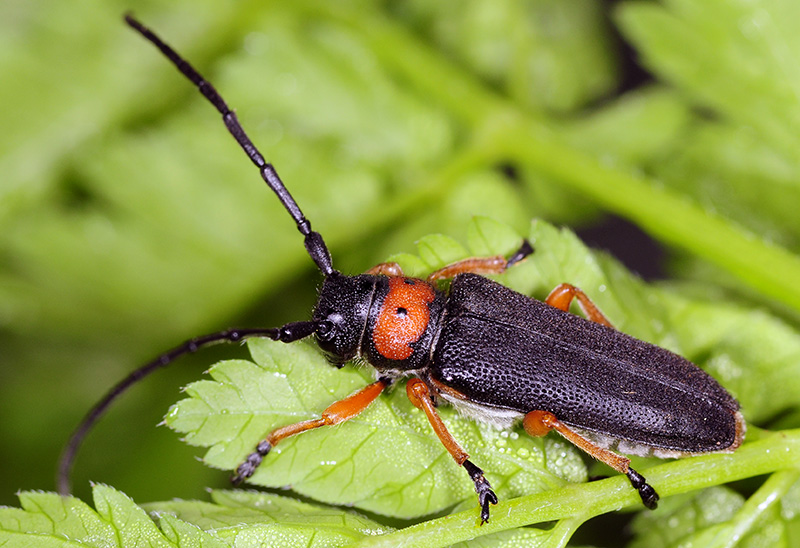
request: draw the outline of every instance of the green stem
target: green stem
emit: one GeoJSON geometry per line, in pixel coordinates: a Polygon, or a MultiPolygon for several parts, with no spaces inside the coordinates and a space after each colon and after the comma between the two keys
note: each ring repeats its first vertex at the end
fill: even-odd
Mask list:
{"type": "Polygon", "coordinates": [[[543,545],[543,548],[562,548],[566,547],[569,541],[578,529],[590,516],[584,515],[578,515],[572,517],[566,518],[559,521],[549,532],[549,537],[543,545]]]}
{"type": "Polygon", "coordinates": [[[732,548],[738,544],[739,540],[747,534],[767,511],[773,507],[800,478],[800,469],[790,469],[774,473],[747,501],[744,505],[708,547],[709,548],[732,548]]]}
{"type": "MultiPolygon", "coordinates": [[[[424,522],[389,534],[365,539],[356,545],[360,547],[446,546],[492,533],[545,522],[580,517],[586,519],[626,507],[640,507],[641,501],[625,477],[618,476],[599,481],[578,484],[502,502],[492,508],[492,521],[482,526],[478,526],[478,508],[424,522]]],[[[800,429],[773,434],[761,440],[746,444],[732,454],[714,454],[677,460],[648,469],[643,473],[663,497],[682,493],[778,471],[800,468],[800,429]]],[[[786,482],[787,476],[779,476],[779,481],[786,482]]],[[[766,490],[773,492],[774,482],[766,490]]]]}

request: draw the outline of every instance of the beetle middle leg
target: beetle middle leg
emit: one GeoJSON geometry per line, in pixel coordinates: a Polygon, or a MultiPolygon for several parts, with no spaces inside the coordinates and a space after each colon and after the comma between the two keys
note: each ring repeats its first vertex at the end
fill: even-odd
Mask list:
{"type": "Polygon", "coordinates": [[[415,378],[408,381],[407,388],[407,393],[410,400],[414,405],[424,411],[430,423],[441,442],[456,462],[465,469],[474,483],[476,492],[478,496],[481,509],[481,525],[489,521],[489,504],[497,504],[498,500],[489,483],[484,476],[483,471],[469,460],[469,456],[460,446],[450,433],[435,409],[429,388],[422,380],[415,378]]]}
{"type": "Polygon", "coordinates": [[[391,382],[387,379],[382,379],[370,384],[340,401],[334,403],[324,410],[319,419],[313,419],[281,427],[274,430],[263,440],[258,444],[256,448],[237,469],[232,481],[235,485],[252,476],[265,457],[277,443],[286,438],[322,426],[335,425],[353,418],[365,410],[381,393],[391,382]]]}
{"type": "Polygon", "coordinates": [[[627,476],[632,485],[638,491],[644,505],[650,509],[656,509],[659,496],[653,487],[647,483],[644,477],[630,467],[630,459],[598,446],[569,428],[556,418],[551,412],[536,410],[528,413],[523,420],[523,426],[527,433],[533,436],[538,437],[545,435],[551,430],[555,430],[573,444],[593,457],[627,476]]]}

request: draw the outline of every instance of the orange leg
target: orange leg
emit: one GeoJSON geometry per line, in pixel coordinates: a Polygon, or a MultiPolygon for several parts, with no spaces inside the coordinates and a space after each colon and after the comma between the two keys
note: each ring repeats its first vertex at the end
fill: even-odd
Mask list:
{"type": "Polygon", "coordinates": [[[656,509],[659,496],[652,486],[647,483],[644,477],[630,467],[630,460],[613,452],[598,446],[572,430],[561,422],[550,412],[536,410],[528,413],[523,420],[523,426],[527,433],[536,437],[543,436],[551,430],[555,430],[569,441],[594,458],[608,465],[619,472],[625,474],[629,479],[634,488],[636,488],[645,506],[650,509],[656,509]]]}
{"type": "Polygon", "coordinates": [[[366,409],[381,393],[389,384],[388,380],[381,379],[365,387],[344,399],[336,402],[323,411],[320,419],[313,419],[275,429],[263,440],[257,446],[256,451],[252,452],[238,468],[232,481],[235,485],[252,476],[265,457],[277,443],[286,438],[322,426],[335,425],[348,420],[356,416],[366,409]]]}
{"type": "Polygon", "coordinates": [[[404,274],[402,269],[398,263],[394,262],[389,262],[376,265],[365,272],[365,274],[375,275],[398,276],[402,277],[404,274]]]}
{"type": "Polygon", "coordinates": [[[471,273],[483,275],[490,274],[499,274],[503,272],[512,265],[522,260],[533,252],[533,248],[527,240],[525,240],[519,250],[507,259],[500,255],[492,257],[480,258],[470,258],[455,262],[431,273],[427,278],[427,282],[452,278],[458,274],[463,273],[471,273]]]}
{"type": "Polygon", "coordinates": [[[468,460],[469,456],[461,447],[449,432],[436,411],[428,386],[421,379],[410,379],[407,385],[407,393],[410,400],[415,406],[424,411],[430,423],[441,442],[457,463],[464,467],[474,483],[481,508],[481,525],[489,521],[489,504],[497,504],[497,498],[490,485],[483,475],[483,471],[468,460]]]}
{"type": "Polygon", "coordinates": [[[579,306],[586,317],[592,321],[613,328],[612,324],[591,300],[581,289],[566,283],[562,283],[553,290],[544,301],[549,305],[567,312],[573,299],[577,299],[579,306]]]}

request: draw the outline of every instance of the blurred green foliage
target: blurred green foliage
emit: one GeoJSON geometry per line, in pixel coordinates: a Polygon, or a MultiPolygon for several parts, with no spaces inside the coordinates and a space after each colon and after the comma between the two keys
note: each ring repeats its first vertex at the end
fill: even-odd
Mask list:
{"type": "MultiPolygon", "coordinates": [[[[621,329],[685,352],[708,368],[741,398],[748,418],[763,426],[798,427],[798,349],[800,205],[800,64],[800,6],[790,0],[621,2],[613,10],[594,0],[259,2],[65,2],[9,0],[0,6],[0,218],[0,441],[3,445],[0,504],[15,504],[18,489],[52,489],[55,460],[71,428],[104,390],[143,360],[189,336],[234,325],[272,326],[307,317],[318,281],[295,228],[221,125],[216,113],[154,50],[122,24],[121,15],[131,9],[194,63],[221,91],[331,248],[337,269],[357,273],[395,253],[415,251],[414,241],[436,232],[466,243],[474,215],[496,219],[527,235],[532,217],[582,228],[609,212],[630,219],[669,248],[669,298],[627,279],[612,290],[622,304],[603,303],[611,316],[633,314],[621,329]],[[622,39],[655,76],[647,84],[623,90],[622,39]],[[623,305],[644,291],[650,298],[636,311],[623,305]]],[[[198,377],[217,358],[247,355],[233,347],[215,349],[155,378],[124,399],[91,436],[77,462],[76,495],[89,499],[88,479],[110,483],[138,501],[206,497],[205,487],[226,485],[226,476],[193,462],[194,451],[165,429],[153,429],[182,386],[198,377]]],[[[743,495],[776,494],[781,502],[762,508],[734,495],[714,498],[731,502],[718,520],[751,534],[751,546],[780,546],[797,540],[797,490],[786,475],[761,486],[744,486],[743,495]]],[[[551,252],[555,265],[542,271],[571,282],[577,265],[551,252]]],[[[556,542],[526,531],[497,540],[501,542],[556,542]]],[[[565,540],[582,523],[562,521],[565,540]]],[[[677,513],[705,502],[687,498],[677,513]]],[[[544,285],[526,288],[540,298],[544,285]]],[[[694,521],[705,531],[711,522],[694,521]]]]}

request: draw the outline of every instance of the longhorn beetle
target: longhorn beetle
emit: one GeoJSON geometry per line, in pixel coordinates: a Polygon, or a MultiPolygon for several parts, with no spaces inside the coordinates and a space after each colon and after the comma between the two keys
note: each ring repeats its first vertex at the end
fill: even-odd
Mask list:
{"type": "Polygon", "coordinates": [[[520,419],[527,433],[540,437],[553,429],[588,454],[627,476],[646,507],[654,509],[660,496],[630,465],[630,460],[614,452],[666,458],[698,453],[735,450],[743,441],[745,426],[737,401],[706,373],[679,355],[618,332],[582,290],[566,283],[557,286],[542,303],[517,293],[480,275],[501,273],[534,251],[526,240],[512,257],[469,258],[441,268],[423,279],[405,277],[398,263],[382,263],[358,276],[347,276],[334,269],[324,240],[311,226],[273,168],[251,142],[234,114],[213,86],[159,37],[128,14],[125,22],[158,48],[219,112],[226,126],[297,225],[309,255],[325,278],[311,320],[288,323],[278,328],[232,329],[188,340],[130,374],[93,407],[69,439],[59,464],[59,490],[69,493],[69,475],[77,449],[90,428],[120,394],[144,376],[199,348],[218,342],[234,342],[255,336],[290,343],[313,335],[334,366],[340,367],[357,357],[375,367],[377,380],[324,410],[319,418],[281,427],[269,433],[237,469],[232,481],[238,484],[251,476],[276,444],[286,438],[319,427],[338,424],[357,416],[397,379],[409,377],[405,390],[412,403],[423,411],[444,447],[473,480],[480,507],[481,524],[489,521],[489,507],[498,500],[483,472],[448,431],[435,407],[444,400],[468,416],[507,428],[520,419]],[[572,301],[576,299],[586,319],[567,312],[572,301]],[[437,280],[452,279],[448,292],[436,288],[437,280]]]}

